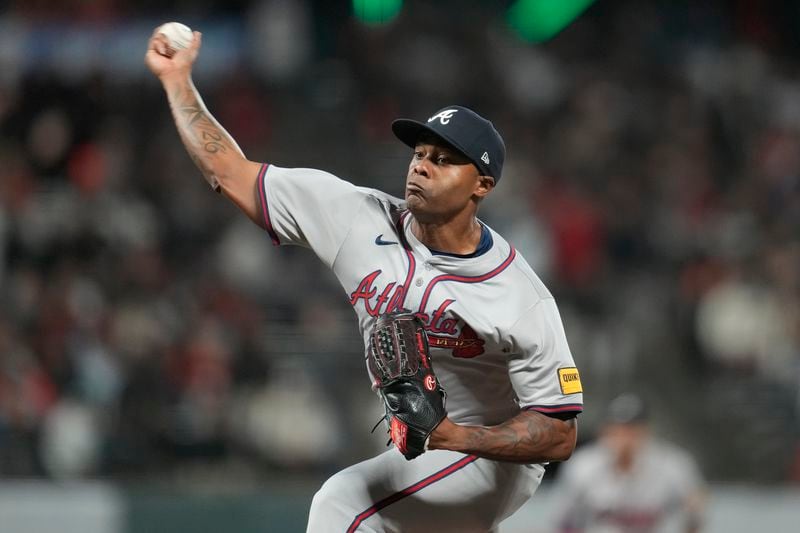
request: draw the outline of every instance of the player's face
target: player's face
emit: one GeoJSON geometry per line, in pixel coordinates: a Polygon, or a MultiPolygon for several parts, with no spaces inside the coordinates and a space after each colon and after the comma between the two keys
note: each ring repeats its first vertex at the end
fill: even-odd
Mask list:
{"type": "Polygon", "coordinates": [[[603,438],[607,446],[619,457],[631,457],[637,453],[646,440],[649,432],[646,425],[642,424],[610,424],[603,430],[603,438]]]}
{"type": "Polygon", "coordinates": [[[416,146],[410,163],[406,181],[405,198],[409,209],[420,222],[428,222],[447,221],[467,209],[490,191],[493,185],[493,179],[480,176],[477,167],[458,151],[434,139],[423,139],[416,146]]]}

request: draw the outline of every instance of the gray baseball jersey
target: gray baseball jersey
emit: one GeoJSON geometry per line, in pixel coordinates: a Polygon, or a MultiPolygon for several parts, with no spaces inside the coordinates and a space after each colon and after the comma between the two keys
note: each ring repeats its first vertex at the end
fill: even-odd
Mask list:
{"type": "MultiPolygon", "coordinates": [[[[410,231],[411,217],[402,200],[379,191],[356,186],[323,171],[308,169],[288,169],[264,165],[259,175],[259,191],[265,226],[275,244],[295,244],[311,248],[335,273],[357,315],[360,329],[365,339],[378,315],[399,310],[414,311],[424,322],[430,339],[431,355],[438,376],[447,394],[446,410],[453,422],[474,425],[494,425],[507,420],[527,408],[551,415],[574,415],[582,410],[582,388],[553,297],[517,251],[485,224],[479,250],[468,256],[438,253],[419,242],[410,231]]],[[[395,462],[405,475],[422,479],[444,468],[438,458],[445,457],[463,461],[466,456],[429,452],[412,462],[395,462]]],[[[497,493],[495,477],[477,476],[484,481],[470,481],[475,493],[497,493]]],[[[499,468],[495,462],[468,456],[470,468],[499,468]]],[[[347,470],[352,481],[352,473],[362,471],[364,479],[371,477],[364,462],[347,470]]],[[[532,484],[541,479],[541,466],[529,466],[532,484]]],[[[425,484],[424,494],[435,495],[436,491],[437,482],[425,484]]],[[[493,524],[502,513],[495,509],[486,511],[493,524]]],[[[379,521],[386,510],[370,514],[370,520],[379,521]]],[[[384,489],[401,491],[408,488],[384,484],[384,489]]],[[[367,498],[349,507],[375,504],[367,498]]],[[[469,505],[472,498],[465,496],[462,500],[469,505]]],[[[369,525],[362,520],[359,531],[369,525]]],[[[516,464],[505,469],[524,468],[516,464]]]]}
{"type": "Polygon", "coordinates": [[[590,533],[631,533],[686,532],[686,521],[697,519],[689,514],[691,499],[703,490],[704,483],[695,462],[687,452],[666,443],[650,440],[637,455],[630,471],[620,472],[615,468],[613,455],[608,448],[599,443],[580,448],[560,471],[558,481],[561,526],[563,531],[590,533]]]}

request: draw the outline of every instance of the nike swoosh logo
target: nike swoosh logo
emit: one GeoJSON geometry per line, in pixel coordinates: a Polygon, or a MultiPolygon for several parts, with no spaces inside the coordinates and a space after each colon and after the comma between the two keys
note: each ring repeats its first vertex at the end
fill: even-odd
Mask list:
{"type": "Polygon", "coordinates": [[[383,235],[384,234],[380,234],[380,235],[376,237],[375,242],[376,245],[389,245],[398,244],[398,242],[394,241],[387,241],[382,239],[383,235]]]}

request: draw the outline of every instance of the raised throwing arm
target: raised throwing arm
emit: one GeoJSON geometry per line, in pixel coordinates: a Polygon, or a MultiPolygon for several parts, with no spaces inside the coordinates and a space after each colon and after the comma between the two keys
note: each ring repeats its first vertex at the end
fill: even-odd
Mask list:
{"type": "Polygon", "coordinates": [[[226,196],[252,220],[261,226],[256,179],[262,164],[247,159],[235,141],[208,111],[192,81],[191,71],[200,49],[202,36],[195,31],[193,41],[187,49],[178,51],[171,57],[166,56],[167,43],[164,37],[154,32],[149,42],[144,62],[161,82],[166,93],[175,124],[181,139],[189,155],[212,187],[226,196]]]}

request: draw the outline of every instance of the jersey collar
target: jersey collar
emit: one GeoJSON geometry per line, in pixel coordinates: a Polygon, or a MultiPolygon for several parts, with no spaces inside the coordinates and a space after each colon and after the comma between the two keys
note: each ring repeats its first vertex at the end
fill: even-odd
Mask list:
{"type": "Polygon", "coordinates": [[[465,275],[478,275],[487,270],[491,270],[498,262],[502,262],[508,255],[510,251],[510,247],[495,231],[479,220],[482,229],[481,240],[476,251],[471,254],[463,255],[436,252],[431,250],[417,239],[411,230],[411,222],[414,216],[406,210],[400,221],[405,239],[414,254],[425,263],[437,266],[441,271],[457,273],[465,275]]]}

